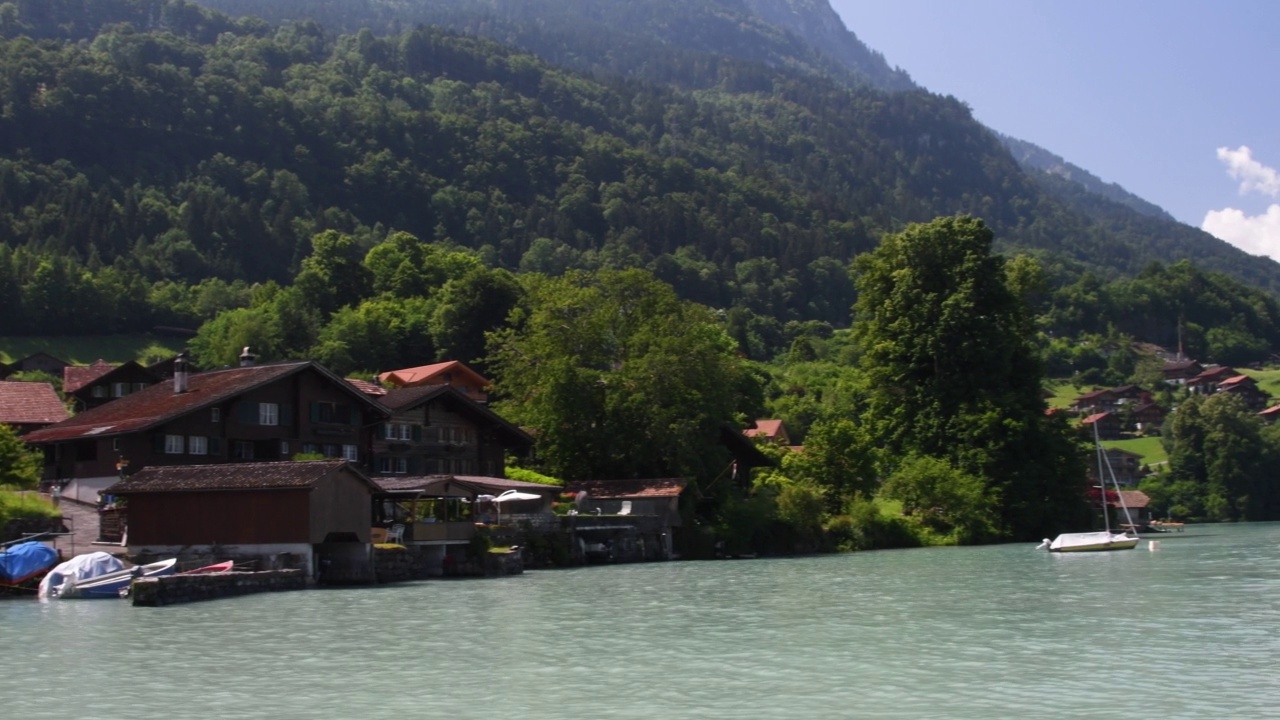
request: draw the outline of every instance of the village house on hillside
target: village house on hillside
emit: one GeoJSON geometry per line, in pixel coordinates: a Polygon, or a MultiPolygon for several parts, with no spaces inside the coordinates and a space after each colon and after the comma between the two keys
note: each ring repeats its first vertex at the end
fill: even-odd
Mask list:
{"type": "Polygon", "coordinates": [[[1137,385],[1127,385],[1114,388],[1094,390],[1080,395],[1069,408],[1074,412],[1081,415],[1088,415],[1105,412],[1115,412],[1127,405],[1135,406],[1139,404],[1151,402],[1151,394],[1137,385]]]}
{"type": "Polygon", "coordinates": [[[474,400],[459,387],[447,385],[426,385],[389,390],[377,399],[393,416],[380,427],[374,441],[374,472],[380,475],[426,475],[445,474],[501,477],[505,475],[504,457],[507,452],[517,456],[526,456],[533,445],[533,438],[474,400]]]}
{"type": "Polygon", "coordinates": [[[17,373],[24,372],[42,372],[58,377],[62,375],[63,369],[70,364],[44,352],[37,352],[8,364],[0,363],[0,379],[8,378],[17,373]]]}
{"type": "Polygon", "coordinates": [[[133,360],[117,366],[100,359],[88,366],[70,365],[63,369],[63,393],[74,401],[77,411],[84,411],[144,389],[159,382],[160,378],[133,360]]]}
{"type": "Polygon", "coordinates": [[[362,463],[369,458],[375,428],[388,418],[389,411],[325,368],[311,361],[238,367],[195,374],[179,369],[172,380],[161,382],[25,436],[26,442],[45,451],[47,480],[66,482],[72,498],[96,503],[98,492],[124,474],[154,466],[290,460],[295,454],[310,453],[362,463]]]}
{"type": "Polygon", "coordinates": [[[1194,360],[1181,360],[1167,363],[1161,369],[1164,382],[1174,385],[1184,385],[1187,381],[1203,372],[1204,367],[1194,360]]]}
{"type": "Polygon", "coordinates": [[[386,387],[407,388],[431,385],[448,385],[457,388],[461,393],[474,400],[481,403],[487,402],[487,391],[491,384],[489,380],[459,361],[450,361],[422,366],[385,372],[378,375],[378,380],[381,385],[386,387]]]}
{"type": "Polygon", "coordinates": [[[9,381],[0,381],[0,424],[8,424],[20,435],[66,420],[69,416],[67,409],[50,383],[9,381]]]}

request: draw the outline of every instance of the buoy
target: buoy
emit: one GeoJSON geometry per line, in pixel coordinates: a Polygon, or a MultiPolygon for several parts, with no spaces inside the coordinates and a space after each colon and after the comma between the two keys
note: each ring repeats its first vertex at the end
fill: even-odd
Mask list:
{"type": "Polygon", "coordinates": [[[1160,545],[1160,541],[1156,540],[1152,540],[1148,541],[1148,551],[1157,551],[1160,545]]]}

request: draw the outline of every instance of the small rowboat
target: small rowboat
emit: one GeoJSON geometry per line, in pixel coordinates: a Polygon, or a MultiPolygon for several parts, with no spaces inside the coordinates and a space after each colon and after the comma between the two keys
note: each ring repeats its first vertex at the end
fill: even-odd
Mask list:
{"type": "Polygon", "coordinates": [[[140,566],[136,566],[98,576],[79,582],[70,580],[58,590],[57,597],[66,599],[75,598],[91,599],[118,598],[126,596],[133,580],[140,577],[155,577],[173,574],[177,558],[165,560],[140,566]]]}
{"type": "Polygon", "coordinates": [[[176,574],[183,575],[206,574],[218,574],[230,572],[234,569],[234,561],[226,561],[214,564],[180,572],[176,574]]]}

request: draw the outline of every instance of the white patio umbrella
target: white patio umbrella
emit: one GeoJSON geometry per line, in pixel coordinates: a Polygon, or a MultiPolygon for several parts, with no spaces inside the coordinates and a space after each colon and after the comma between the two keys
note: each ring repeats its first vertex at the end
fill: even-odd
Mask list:
{"type": "Polygon", "coordinates": [[[526,492],[522,492],[514,489],[510,489],[497,496],[491,500],[498,506],[498,524],[500,524],[501,503],[508,501],[533,500],[538,500],[543,497],[538,494],[526,492]]]}

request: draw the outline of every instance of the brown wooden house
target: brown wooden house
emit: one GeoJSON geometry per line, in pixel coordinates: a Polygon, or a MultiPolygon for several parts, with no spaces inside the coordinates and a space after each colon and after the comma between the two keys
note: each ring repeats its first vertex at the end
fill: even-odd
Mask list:
{"type": "Polygon", "coordinates": [[[393,475],[415,476],[438,475],[463,475],[501,477],[505,474],[505,456],[508,452],[518,456],[527,455],[534,441],[528,434],[511,424],[455,386],[431,385],[392,389],[378,399],[391,415],[387,422],[379,426],[373,445],[373,471],[380,476],[393,475]]]}
{"type": "Polygon", "coordinates": [[[62,374],[63,369],[70,364],[45,352],[41,351],[24,357],[6,365],[0,364],[0,379],[9,377],[16,373],[23,372],[44,372],[59,378],[62,374]]]}
{"type": "Polygon", "coordinates": [[[1120,418],[1116,413],[1104,412],[1088,416],[1081,421],[1082,426],[1086,431],[1091,440],[1095,434],[1101,439],[1118,439],[1123,429],[1120,418]]]}
{"type": "Polygon", "coordinates": [[[1181,360],[1166,363],[1161,369],[1163,380],[1167,383],[1177,385],[1184,385],[1187,381],[1203,372],[1204,367],[1194,360],[1181,360]]]}
{"type": "Polygon", "coordinates": [[[1219,383],[1218,392],[1230,394],[1240,397],[1246,407],[1254,411],[1260,411],[1268,406],[1270,399],[1270,395],[1259,387],[1255,379],[1246,375],[1236,375],[1219,383]]]}
{"type": "Polygon", "coordinates": [[[290,566],[304,569],[313,577],[320,569],[318,558],[336,556],[345,565],[369,555],[371,498],[377,489],[358,468],[344,460],[167,466],[148,467],[108,487],[104,492],[123,501],[127,520],[124,541],[131,556],[160,556],[180,554],[211,555],[221,559],[256,560],[259,568],[290,566]]]}
{"type": "Polygon", "coordinates": [[[70,419],[26,435],[25,441],[46,451],[46,479],[68,481],[75,499],[95,503],[97,492],[123,475],[154,466],[234,463],[288,460],[302,452],[359,463],[369,460],[374,429],[386,419],[388,411],[330,371],[311,361],[232,368],[189,375],[180,371],[175,377],[82,413],[70,419]]]}
{"type": "Polygon", "coordinates": [[[88,366],[67,366],[63,371],[63,393],[72,399],[78,412],[82,412],[142,390],[160,381],[159,376],[132,360],[117,366],[100,359],[88,366]]]}

